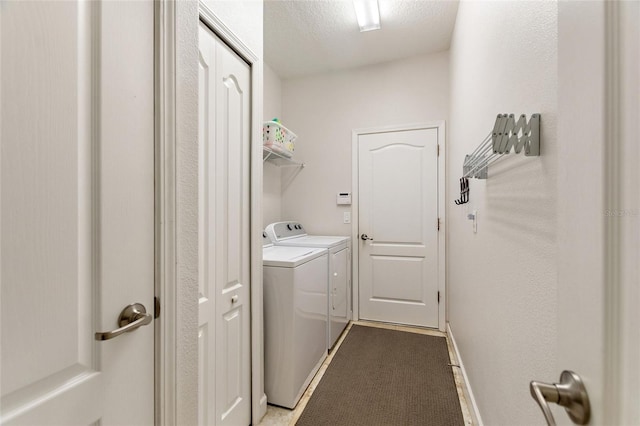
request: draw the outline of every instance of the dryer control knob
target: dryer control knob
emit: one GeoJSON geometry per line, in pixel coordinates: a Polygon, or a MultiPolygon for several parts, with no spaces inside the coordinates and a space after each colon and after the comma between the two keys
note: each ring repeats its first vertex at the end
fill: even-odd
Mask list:
{"type": "Polygon", "coordinates": [[[291,224],[287,224],[287,228],[288,230],[292,230],[293,229],[291,224]]]}

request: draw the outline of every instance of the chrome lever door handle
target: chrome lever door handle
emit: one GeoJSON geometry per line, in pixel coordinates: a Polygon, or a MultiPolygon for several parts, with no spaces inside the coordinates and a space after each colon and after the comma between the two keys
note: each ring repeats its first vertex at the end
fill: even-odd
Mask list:
{"type": "Polygon", "coordinates": [[[361,238],[364,241],[369,240],[373,241],[373,238],[369,237],[368,236],[367,234],[363,234],[362,233],[361,238]]]}
{"type": "Polygon", "coordinates": [[[132,331],[142,326],[150,324],[154,316],[146,312],[146,308],[141,303],[135,303],[125,307],[121,313],[118,319],[119,328],[105,332],[95,332],[95,340],[102,341],[112,339],[126,332],[132,331]]]}
{"type": "Polygon", "coordinates": [[[549,406],[549,402],[558,403],[558,393],[555,385],[534,381],[530,382],[530,390],[532,395],[542,410],[548,426],[556,426],[555,420],[549,406]]]}
{"type": "Polygon", "coordinates": [[[548,425],[551,426],[556,426],[555,420],[549,407],[549,403],[555,403],[564,407],[567,413],[573,422],[580,425],[586,425],[590,418],[590,405],[588,395],[585,387],[580,377],[576,373],[566,370],[562,372],[559,383],[550,384],[534,381],[530,382],[530,391],[532,396],[536,401],[542,410],[548,425]]]}

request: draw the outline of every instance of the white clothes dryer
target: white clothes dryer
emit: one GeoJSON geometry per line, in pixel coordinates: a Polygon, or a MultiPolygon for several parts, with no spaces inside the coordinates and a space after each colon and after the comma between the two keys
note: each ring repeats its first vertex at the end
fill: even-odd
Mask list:
{"type": "Polygon", "coordinates": [[[329,319],[327,331],[327,349],[331,350],[351,318],[351,238],[344,236],[324,236],[308,235],[300,222],[288,221],[269,224],[266,228],[267,234],[276,246],[287,246],[321,248],[329,249],[329,267],[327,285],[329,295],[327,308],[329,319]]]}
{"type": "Polygon", "coordinates": [[[328,249],[301,247],[275,246],[263,232],[263,280],[265,371],[265,391],[269,403],[293,409],[297,403],[327,355],[326,342],[327,316],[327,287],[328,249]]]}

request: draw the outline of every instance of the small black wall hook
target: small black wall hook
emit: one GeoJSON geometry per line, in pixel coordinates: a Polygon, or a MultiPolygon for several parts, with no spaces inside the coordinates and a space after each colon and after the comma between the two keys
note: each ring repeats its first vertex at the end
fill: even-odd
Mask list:
{"type": "Polygon", "coordinates": [[[460,192],[461,196],[460,199],[454,200],[456,205],[460,205],[463,204],[468,203],[469,199],[469,185],[468,178],[464,177],[460,178],[460,192]]]}

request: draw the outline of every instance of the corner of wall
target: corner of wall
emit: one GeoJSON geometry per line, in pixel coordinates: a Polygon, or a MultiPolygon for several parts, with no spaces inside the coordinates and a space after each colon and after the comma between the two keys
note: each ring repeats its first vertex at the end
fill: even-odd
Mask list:
{"type": "MultiPolygon", "coordinates": [[[[268,162],[264,162],[263,175],[263,227],[265,227],[270,223],[282,220],[282,188],[281,183],[282,175],[280,167],[268,162]]],[[[282,107],[282,81],[273,69],[266,63],[264,63],[264,77],[263,120],[268,121],[274,118],[280,118],[283,122],[282,107]]]]}

